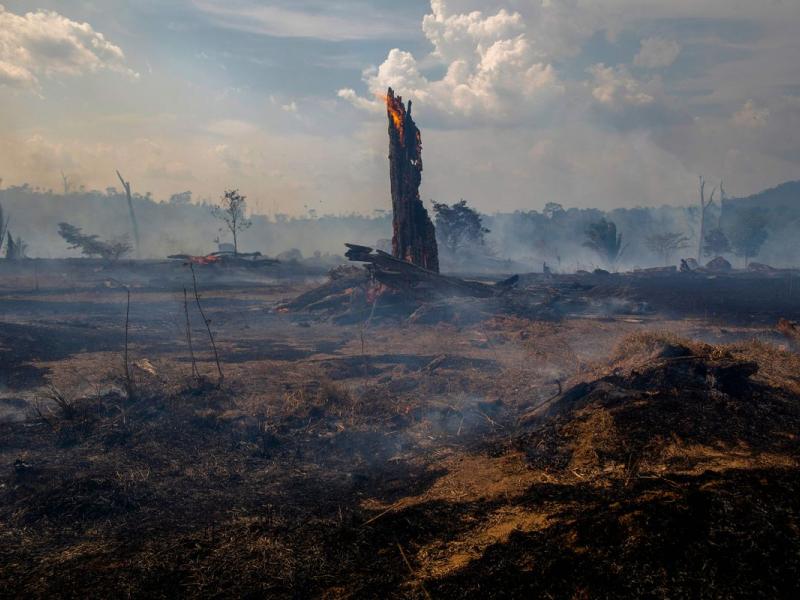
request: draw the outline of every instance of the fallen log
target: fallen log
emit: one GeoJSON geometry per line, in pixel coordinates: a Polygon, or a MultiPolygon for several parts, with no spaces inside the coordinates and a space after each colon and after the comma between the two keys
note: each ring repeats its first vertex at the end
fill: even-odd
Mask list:
{"type": "Polygon", "coordinates": [[[354,244],[345,244],[348,249],[345,255],[350,261],[368,263],[367,269],[374,280],[390,288],[405,292],[416,298],[445,297],[458,297],[490,298],[503,294],[515,285],[517,280],[516,276],[494,285],[443,275],[396,258],[385,252],[354,244]]]}
{"type": "Polygon", "coordinates": [[[312,306],[323,308],[326,301],[330,300],[330,307],[335,304],[334,298],[340,297],[344,302],[350,297],[355,288],[362,287],[368,282],[368,274],[361,269],[350,271],[335,269],[329,273],[329,281],[309,291],[302,294],[293,300],[278,307],[278,311],[291,311],[305,309],[312,306]]]}
{"type": "Polygon", "coordinates": [[[231,266],[254,267],[274,266],[280,264],[278,260],[265,257],[260,252],[250,253],[240,253],[236,254],[228,252],[215,252],[210,254],[197,256],[186,254],[176,254],[170,255],[166,258],[173,260],[179,260],[196,265],[214,265],[231,266]]]}

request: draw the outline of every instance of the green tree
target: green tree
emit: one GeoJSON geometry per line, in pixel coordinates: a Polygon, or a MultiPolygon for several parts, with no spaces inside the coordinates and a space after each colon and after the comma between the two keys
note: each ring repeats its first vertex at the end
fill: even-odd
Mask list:
{"type": "Polygon", "coordinates": [[[557,216],[561,215],[565,213],[563,206],[559,203],[552,202],[548,202],[545,206],[542,212],[548,219],[552,219],[557,216]]]}
{"type": "Polygon", "coordinates": [[[769,236],[766,227],[766,218],[763,211],[753,207],[753,209],[737,211],[728,229],[727,234],[732,248],[735,254],[743,258],[745,267],[748,265],[750,258],[757,256],[763,244],[769,236]]]}
{"type": "Polygon", "coordinates": [[[708,231],[705,236],[703,244],[703,252],[705,256],[717,256],[731,251],[730,241],[725,233],[721,228],[717,227],[708,231]]]}
{"type": "Polygon", "coordinates": [[[662,260],[664,264],[668,264],[671,256],[678,250],[689,246],[689,239],[683,234],[679,232],[665,232],[663,233],[653,234],[647,237],[645,241],[648,248],[659,256],[662,260]]]}
{"type": "Polygon", "coordinates": [[[482,216],[475,210],[467,205],[463,199],[451,206],[444,203],[433,203],[435,215],[436,234],[438,239],[450,252],[454,254],[465,245],[480,246],[485,246],[485,235],[490,231],[482,226],[482,216]]]}
{"type": "Polygon", "coordinates": [[[622,234],[617,232],[617,228],[615,223],[602,217],[599,221],[590,224],[585,231],[586,240],[584,241],[583,245],[593,250],[610,266],[614,266],[621,256],[625,248],[622,243],[623,238],[622,234]]]}

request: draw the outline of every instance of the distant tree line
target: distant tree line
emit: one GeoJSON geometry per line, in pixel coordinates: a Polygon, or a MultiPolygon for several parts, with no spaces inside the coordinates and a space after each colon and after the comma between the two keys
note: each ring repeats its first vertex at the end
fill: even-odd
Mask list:
{"type": "MultiPolygon", "coordinates": [[[[538,269],[544,262],[556,270],[568,272],[583,268],[625,268],[675,264],[681,259],[699,254],[704,262],[719,255],[739,257],[743,265],[754,259],[782,264],[800,264],[800,251],[794,241],[800,217],[800,185],[787,185],[762,197],[732,201],[720,193],[704,193],[703,204],[605,210],[594,208],[567,208],[556,202],[546,202],[542,209],[482,215],[468,198],[451,203],[435,200],[429,205],[437,227],[437,237],[443,254],[471,264],[484,260],[492,264],[509,260],[515,261],[508,269],[538,269]],[[782,199],[777,205],[768,201],[774,197],[782,199]]],[[[342,254],[344,241],[374,246],[391,236],[391,217],[388,210],[368,215],[312,215],[310,210],[301,216],[251,214],[244,196],[235,189],[222,192],[219,202],[196,201],[190,190],[175,193],[166,202],[158,202],[149,194],[131,193],[131,205],[127,200],[127,192],[111,187],[104,191],[57,193],[22,186],[0,189],[0,199],[6,212],[0,227],[2,257],[19,258],[31,253],[35,256],[63,256],[67,249],[110,260],[129,255],[131,231],[130,206],[134,206],[140,232],[142,258],[156,258],[177,253],[203,254],[216,250],[216,240],[231,241],[235,252],[259,251],[272,257],[294,248],[305,254],[342,254]],[[78,230],[59,228],[60,222],[78,230]]]]}

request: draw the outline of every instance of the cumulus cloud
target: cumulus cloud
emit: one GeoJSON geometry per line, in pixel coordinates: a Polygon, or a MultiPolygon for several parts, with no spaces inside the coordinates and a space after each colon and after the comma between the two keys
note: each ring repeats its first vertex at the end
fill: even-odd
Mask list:
{"type": "Polygon", "coordinates": [[[622,130],[662,131],[666,128],[687,123],[691,120],[683,105],[665,91],[662,79],[656,76],[645,79],[640,79],[633,75],[625,65],[610,66],[600,63],[588,69],[591,79],[586,83],[591,92],[592,115],[599,118],[605,128],[609,126],[622,130]]]}
{"type": "Polygon", "coordinates": [[[592,95],[596,101],[605,106],[614,109],[620,109],[626,106],[644,106],[653,104],[655,100],[654,95],[647,91],[646,86],[631,75],[625,66],[609,67],[603,64],[598,64],[589,69],[594,79],[594,86],[592,90],[592,95]]]}
{"type": "Polygon", "coordinates": [[[20,15],[10,12],[0,5],[0,85],[20,89],[39,89],[40,77],[73,76],[105,69],[124,73],[135,78],[137,74],[125,65],[125,56],[120,47],[107,40],[103,34],[94,30],[90,24],[73,21],[55,12],[40,10],[20,15]]]}
{"type": "Polygon", "coordinates": [[[681,50],[680,44],[676,41],[659,37],[650,37],[641,40],[641,47],[634,59],[634,64],[639,67],[650,69],[664,68],[673,64],[679,55],[681,50]]]}
{"type": "Polygon", "coordinates": [[[351,89],[341,89],[337,95],[361,108],[381,107],[378,99],[390,86],[415,100],[422,101],[426,111],[435,112],[444,117],[465,117],[475,122],[504,122],[547,106],[548,102],[563,93],[565,88],[552,65],[543,60],[526,35],[522,15],[501,9],[491,16],[477,10],[467,13],[452,13],[443,0],[432,0],[430,13],[423,18],[422,30],[434,47],[433,56],[444,64],[446,71],[440,79],[430,79],[423,74],[418,61],[412,53],[398,49],[391,50],[386,59],[378,68],[367,70],[363,76],[372,97],[364,98],[351,89]]]}

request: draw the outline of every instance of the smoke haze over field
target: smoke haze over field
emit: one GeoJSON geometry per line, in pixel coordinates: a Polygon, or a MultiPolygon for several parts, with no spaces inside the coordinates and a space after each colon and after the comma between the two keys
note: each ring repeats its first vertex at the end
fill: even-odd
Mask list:
{"type": "Polygon", "coordinates": [[[5,186],[26,184],[62,190],[61,170],[73,188],[102,189],[115,184],[114,169],[120,169],[138,192],[163,197],[191,188],[197,198],[218,198],[224,188],[240,187],[256,213],[361,212],[388,207],[385,120],[374,94],[390,86],[413,101],[424,144],[423,197],[451,203],[464,196],[482,212],[540,209],[548,202],[603,208],[689,204],[695,200],[697,175],[725,182],[730,195],[744,196],[797,176],[800,159],[800,51],[798,2],[738,2],[707,0],[661,2],[552,0],[546,2],[453,0],[331,3],[319,1],[196,0],[72,2],[4,0],[0,15],[0,173],[5,186]]]}
{"type": "MultiPolygon", "coordinates": [[[[668,206],[610,210],[567,208],[551,205],[546,211],[495,212],[481,216],[488,230],[485,248],[462,247],[470,256],[450,257],[440,238],[444,269],[501,272],[541,271],[544,261],[555,271],[572,272],[578,269],[651,267],[664,266],[664,258],[649,248],[649,237],[671,231],[687,238],[686,243],[667,257],[669,264],[677,264],[681,257],[696,256],[699,224],[696,206],[668,206]],[[587,226],[603,218],[613,221],[623,236],[625,250],[617,263],[609,265],[584,245],[587,226]]],[[[27,243],[29,257],[52,258],[80,255],[77,250],[70,250],[58,233],[58,223],[67,222],[108,240],[133,237],[125,197],[114,189],[104,192],[84,192],[61,195],[20,187],[0,190],[0,204],[11,221],[10,230],[27,243]]],[[[355,214],[288,216],[251,215],[252,227],[240,233],[240,249],[245,252],[261,252],[271,257],[296,248],[309,258],[315,253],[330,254],[329,261],[341,260],[345,241],[374,247],[392,236],[391,217],[383,211],[367,216],[355,214]]],[[[170,254],[206,254],[217,249],[217,242],[231,242],[230,235],[220,220],[213,217],[210,205],[188,203],[184,194],[166,202],[138,196],[133,197],[142,243],[141,258],[161,259],[170,254]]],[[[790,182],[750,198],[728,199],[721,210],[717,201],[708,212],[709,228],[735,221],[738,214],[758,207],[766,223],[767,239],[756,260],[783,267],[800,265],[800,249],[795,242],[800,216],[800,182],[790,182]]],[[[736,264],[741,259],[728,252],[727,257],[736,264]]]]}

